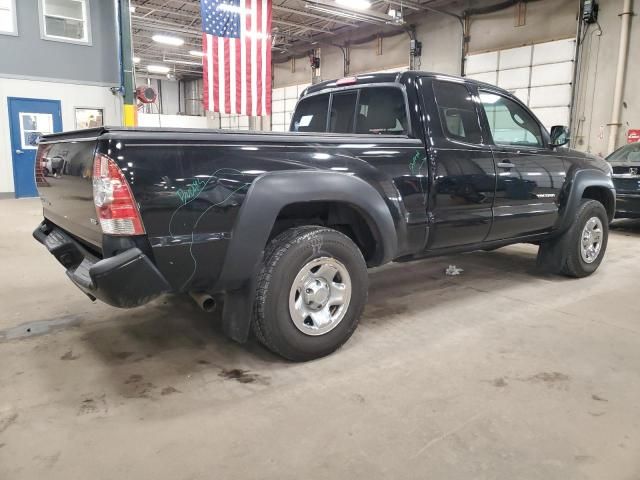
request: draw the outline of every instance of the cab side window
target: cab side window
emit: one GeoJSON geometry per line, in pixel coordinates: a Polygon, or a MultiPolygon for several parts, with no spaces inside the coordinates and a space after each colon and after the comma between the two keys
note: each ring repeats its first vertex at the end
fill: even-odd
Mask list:
{"type": "Polygon", "coordinates": [[[296,109],[295,114],[292,120],[291,131],[298,132],[325,132],[329,105],[329,94],[311,96],[304,99],[299,103],[296,109]]]}
{"type": "Polygon", "coordinates": [[[408,132],[408,124],[405,100],[401,90],[394,87],[370,87],[361,89],[359,103],[357,108],[356,127],[356,133],[364,134],[406,135],[408,132]]]}
{"type": "Polygon", "coordinates": [[[514,146],[537,147],[543,147],[544,145],[540,126],[530,113],[516,102],[506,97],[490,92],[480,91],[480,100],[486,114],[495,145],[514,146]]]}
{"type": "Polygon", "coordinates": [[[433,85],[434,94],[443,131],[446,137],[453,140],[476,144],[482,144],[482,139],[481,129],[477,113],[472,96],[468,90],[463,84],[434,80],[433,85]]]}

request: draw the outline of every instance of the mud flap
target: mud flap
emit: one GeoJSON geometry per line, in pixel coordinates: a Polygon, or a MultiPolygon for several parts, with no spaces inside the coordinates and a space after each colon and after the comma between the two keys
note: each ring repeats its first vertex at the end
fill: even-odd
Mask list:
{"type": "Polygon", "coordinates": [[[226,292],[224,299],[222,318],[223,331],[226,336],[239,343],[245,343],[249,337],[253,315],[253,310],[257,286],[256,281],[257,277],[255,273],[240,289],[226,292]]]}
{"type": "Polygon", "coordinates": [[[565,264],[569,245],[568,244],[568,235],[566,233],[550,240],[541,242],[536,261],[538,269],[547,273],[560,274],[564,264],[565,264]]]}

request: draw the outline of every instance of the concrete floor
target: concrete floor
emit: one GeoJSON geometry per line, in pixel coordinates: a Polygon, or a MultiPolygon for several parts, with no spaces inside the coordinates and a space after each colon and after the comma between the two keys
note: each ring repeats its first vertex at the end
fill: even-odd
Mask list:
{"type": "Polygon", "coordinates": [[[91,302],[67,280],[62,267],[29,236],[41,217],[36,200],[0,201],[0,480],[61,479],[343,479],[631,479],[640,478],[640,223],[624,222],[612,234],[606,260],[597,275],[577,281],[535,273],[535,249],[530,245],[386,267],[371,273],[370,303],[355,335],[338,354],[307,364],[287,364],[252,342],[243,347],[223,338],[213,318],[197,310],[188,299],[168,298],[129,312],[91,302]],[[445,277],[444,270],[451,262],[465,269],[460,277],[445,277]]]}

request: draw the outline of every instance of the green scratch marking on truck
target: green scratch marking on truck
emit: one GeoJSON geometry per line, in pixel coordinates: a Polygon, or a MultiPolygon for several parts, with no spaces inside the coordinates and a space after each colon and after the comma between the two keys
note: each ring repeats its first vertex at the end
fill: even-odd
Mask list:
{"type": "Polygon", "coordinates": [[[419,174],[427,160],[426,155],[420,158],[423,152],[417,149],[409,164],[410,171],[413,176],[419,174]]]}
{"type": "Polygon", "coordinates": [[[192,199],[198,196],[206,186],[207,182],[202,180],[196,179],[184,189],[180,189],[176,191],[176,194],[180,199],[183,204],[185,204],[192,199]]]}

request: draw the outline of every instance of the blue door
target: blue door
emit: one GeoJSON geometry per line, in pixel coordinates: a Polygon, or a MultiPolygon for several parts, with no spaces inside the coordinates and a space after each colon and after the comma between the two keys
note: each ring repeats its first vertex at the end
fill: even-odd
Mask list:
{"type": "Polygon", "coordinates": [[[40,135],[62,131],[61,103],[57,100],[49,100],[9,97],[8,100],[14,183],[16,197],[33,197],[38,195],[35,177],[35,160],[37,149],[37,141],[40,135]]]}

